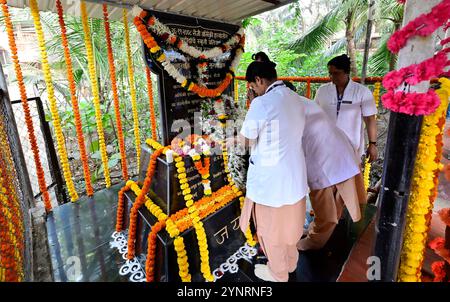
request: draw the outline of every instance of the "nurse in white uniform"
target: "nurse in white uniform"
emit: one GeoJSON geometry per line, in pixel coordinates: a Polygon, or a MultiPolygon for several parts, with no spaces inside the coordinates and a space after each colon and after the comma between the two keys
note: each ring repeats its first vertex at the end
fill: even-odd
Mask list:
{"type": "Polygon", "coordinates": [[[315,100],[322,108],[331,120],[346,134],[356,151],[358,156],[362,156],[366,152],[370,163],[378,158],[377,141],[377,127],[376,118],[377,110],[373,96],[370,90],[365,86],[351,80],[350,75],[350,58],[346,55],[342,55],[332,59],[328,63],[328,69],[332,82],[322,85],[318,90],[316,94],[315,100]],[[365,151],[364,133],[364,129],[363,120],[366,126],[369,144],[365,151]]]}
{"type": "Polygon", "coordinates": [[[331,236],[342,214],[345,205],[353,221],[357,223],[361,218],[360,204],[366,202],[366,194],[359,166],[359,159],[346,135],[330,121],[325,112],[314,102],[305,98],[301,97],[305,107],[305,114],[306,120],[302,143],[307,167],[308,185],[311,191],[309,195],[311,200],[311,205],[314,211],[314,221],[309,225],[307,237],[300,240],[297,246],[299,250],[319,249],[323,247],[331,236]]]}
{"type": "Polygon", "coordinates": [[[249,145],[251,149],[250,164],[247,177],[246,197],[242,211],[240,221],[241,230],[245,232],[249,224],[250,216],[253,216],[259,243],[268,259],[267,265],[255,265],[255,275],[263,280],[284,282],[288,281],[288,274],[296,270],[298,258],[298,253],[296,245],[302,234],[305,217],[305,197],[308,192],[305,159],[303,154],[302,141],[303,131],[305,124],[305,108],[298,95],[285,86],[282,81],[278,81],[274,63],[270,62],[254,62],[249,65],[246,75],[246,79],[258,96],[252,102],[239,135],[239,141],[249,145]]]}

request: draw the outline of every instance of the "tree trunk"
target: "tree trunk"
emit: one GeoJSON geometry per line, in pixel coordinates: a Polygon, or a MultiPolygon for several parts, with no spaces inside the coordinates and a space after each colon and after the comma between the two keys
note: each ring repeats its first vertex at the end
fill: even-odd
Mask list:
{"type": "Polygon", "coordinates": [[[356,65],[356,49],[354,37],[355,30],[353,22],[353,16],[354,12],[353,11],[349,11],[347,16],[345,20],[346,26],[346,34],[347,48],[347,52],[350,58],[351,62],[351,76],[353,77],[358,75],[358,73],[356,65]]]}

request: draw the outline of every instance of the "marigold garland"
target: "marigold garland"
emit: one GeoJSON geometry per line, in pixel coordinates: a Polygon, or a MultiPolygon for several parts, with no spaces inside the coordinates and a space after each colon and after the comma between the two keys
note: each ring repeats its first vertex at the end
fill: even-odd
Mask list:
{"type": "Polygon", "coordinates": [[[103,172],[105,179],[107,189],[111,186],[110,173],[109,174],[108,158],[106,148],[100,103],[99,91],[95,61],[93,53],[93,49],[91,36],[90,31],[88,18],[85,1],[81,1],[81,19],[83,27],[85,45],[87,54],[87,58],[89,71],[89,76],[91,81],[93,100],[95,111],[96,123],[99,140],[100,149],[103,166],[103,172]]]}
{"type": "Polygon", "coordinates": [[[30,7],[37,36],[38,43],[40,50],[42,68],[47,89],[47,93],[55,131],[58,153],[67,187],[72,202],[76,201],[78,197],[72,177],[64,138],[61,124],[61,120],[59,115],[57,102],[55,96],[50,67],[45,43],[45,39],[41,24],[38,5],[36,0],[30,0],[30,7]]]}
{"type": "Polygon", "coordinates": [[[145,67],[146,71],[147,87],[149,98],[150,117],[151,125],[152,139],[157,141],[158,137],[156,129],[156,125],[155,110],[154,106],[153,89],[152,84],[151,73],[149,67],[145,67]]]}
{"type": "Polygon", "coordinates": [[[445,121],[445,114],[448,102],[450,87],[450,79],[440,78],[441,88],[435,92],[440,96],[441,102],[437,109],[433,114],[424,117],[421,135],[418,148],[412,183],[412,188],[408,208],[406,226],[399,273],[399,281],[415,281],[417,282],[421,280],[421,270],[429,225],[430,221],[430,212],[432,209],[434,200],[437,195],[438,174],[443,165],[440,163],[443,128],[445,121]]]}
{"type": "Polygon", "coordinates": [[[134,132],[135,138],[137,167],[139,168],[140,166],[141,146],[141,142],[139,126],[139,118],[137,106],[136,94],[134,76],[132,56],[130,42],[130,36],[128,24],[127,11],[126,9],[123,9],[123,18],[125,39],[125,43],[127,58],[128,70],[128,74],[130,90],[131,101],[133,117],[134,132]]]}
{"type": "MultiPolygon", "coordinates": [[[[158,219],[158,224],[152,227],[151,234],[156,234],[154,235],[148,235],[148,254],[152,257],[147,257],[146,264],[146,279],[148,283],[154,281],[154,272],[156,241],[156,236],[159,231],[165,226],[166,230],[173,239],[174,237],[174,248],[177,254],[177,262],[179,266],[179,274],[183,282],[191,282],[191,276],[188,271],[189,266],[184,244],[183,238],[178,236],[180,233],[175,223],[162,211],[160,207],[155,204],[152,200],[145,195],[145,205],[152,215],[158,219]]],[[[137,196],[141,195],[141,190],[137,184],[131,180],[126,183],[137,196]]]]}
{"type": "MultiPolygon", "coordinates": [[[[201,266],[201,271],[205,280],[213,282],[214,278],[211,272],[209,261],[209,254],[205,231],[199,215],[199,212],[195,205],[194,206],[193,196],[190,191],[190,189],[186,190],[182,190],[182,194],[186,203],[186,207],[188,208],[188,212],[191,219],[196,232],[200,252],[201,266]]],[[[180,183],[180,187],[187,182],[185,182],[187,176],[186,173],[178,173],[177,177],[180,183]]],[[[175,162],[181,167],[177,169],[184,168],[184,163],[181,156],[175,156],[175,162]]]]}
{"type": "Polygon", "coordinates": [[[103,3],[103,10],[105,33],[107,47],[109,68],[111,83],[111,90],[112,88],[114,106],[116,122],[118,140],[121,159],[122,174],[123,180],[128,180],[128,172],[126,156],[125,145],[120,110],[120,105],[117,87],[116,76],[116,71],[112,46],[111,39],[110,26],[107,5],[103,3]]]}
{"type": "MultiPolygon", "coordinates": [[[[244,197],[242,192],[238,189],[231,175],[231,172],[229,168],[228,153],[225,140],[224,142],[223,140],[221,144],[222,146],[222,152],[224,164],[224,169],[227,175],[227,179],[229,183],[229,185],[233,187],[236,194],[239,198],[240,202],[240,209],[242,210],[244,203],[245,197],[244,197]]],[[[257,242],[258,241],[255,241],[254,237],[251,232],[250,226],[248,226],[247,231],[246,229],[245,235],[247,242],[250,246],[255,246],[257,242]]]]}
{"type": "MultiPolygon", "coordinates": [[[[177,36],[165,25],[161,22],[154,16],[150,16],[147,22],[147,24],[158,37],[165,43],[174,47],[179,51],[184,54],[186,54],[194,58],[199,59],[205,60],[210,59],[214,59],[222,55],[237,45],[241,40],[244,35],[244,28],[241,27],[229,40],[218,46],[209,49],[205,51],[202,51],[190,45],[185,41],[177,36]]],[[[147,16],[147,12],[141,11],[137,16],[143,19],[147,16]]]]}
{"type": "Polygon", "coordinates": [[[45,176],[40,157],[32,119],[28,103],[26,89],[21,68],[19,61],[13,26],[10,16],[6,0],[0,0],[4,17],[4,20],[7,32],[9,45],[11,50],[11,55],[18,84],[25,119],[25,123],[27,127],[28,135],[35,163],[39,186],[43,201],[47,212],[51,211],[52,208],[45,178],[45,176]]]}
{"type": "Polygon", "coordinates": [[[62,43],[64,50],[64,54],[67,71],[67,77],[69,84],[69,88],[74,116],[74,119],[77,136],[78,145],[80,153],[80,157],[82,164],[84,176],[85,180],[86,192],[88,196],[93,196],[93,190],[90,173],[84,137],[82,129],[81,115],[80,114],[79,106],[76,94],[76,84],[74,79],[73,70],[73,66],[68,43],[66,27],[63,14],[63,8],[60,0],[56,0],[56,5],[58,14],[58,18],[61,30],[62,43]]]}
{"type": "Polygon", "coordinates": [[[124,197],[125,192],[129,191],[131,188],[128,182],[127,183],[120,191],[119,190],[118,197],[117,215],[116,220],[116,232],[120,232],[124,230],[124,221],[126,205],[124,197]]]}
{"type": "Polygon", "coordinates": [[[238,105],[239,99],[239,83],[235,78],[234,83],[234,97],[235,105],[238,105]]]}
{"type": "Polygon", "coordinates": [[[16,282],[24,279],[23,255],[24,251],[24,236],[25,232],[24,228],[22,211],[18,197],[16,188],[16,184],[14,180],[17,177],[11,151],[9,148],[9,142],[7,138],[5,125],[2,117],[0,117],[0,143],[3,147],[0,151],[0,281],[16,282]]]}
{"type": "Polygon", "coordinates": [[[138,211],[145,202],[145,197],[149,190],[153,179],[154,174],[156,170],[157,159],[167,148],[160,148],[153,153],[150,158],[145,179],[143,185],[142,191],[137,197],[130,212],[130,219],[128,239],[128,259],[130,260],[135,257],[135,245],[137,222],[138,211]]]}
{"type": "Polygon", "coordinates": [[[22,258],[23,244],[23,232],[19,227],[22,223],[21,219],[19,222],[17,215],[18,213],[14,204],[12,204],[12,198],[10,189],[11,185],[11,182],[8,178],[9,169],[6,168],[2,157],[1,159],[0,164],[0,170],[1,174],[0,181],[0,238],[2,242],[0,246],[0,261],[0,267],[5,268],[5,281],[20,281],[23,277],[23,262],[22,258]]]}
{"type": "Polygon", "coordinates": [[[239,62],[242,54],[242,45],[246,42],[243,36],[240,42],[241,47],[236,50],[236,55],[230,67],[225,76],[224,80],[215,88],[209,88],[189,80],[179,72],[166,56],[161,48],[157,43],[151,33],[147,29],[142,19],[147,16],[147,12],[142,11],[142,13],[134,18],[134,23],[142,38],[147,47],[149,48],[150,52],[155,58],[164,68],[169,75],[173,78],[184,88],[195,93],[201,97],[207,97],[212,98],[220,96],[223,92],[230,84],[233,78],[233,73],[235,68],[239,62]]]}
{"type": "MultiPolygon", "coordinates": [[[[366,192],[367,190],[370,186],[370,177],[371,167],[371,163],[369,163],[369,159],[367,157],[365,161],[364,174],[364,184],[366,192]]],[[[380,96],[381,84],[380,82],[376,82],[374,85],[373,97],[374,97],[375,102],[377,109],[379,104],[380,96]]]]}

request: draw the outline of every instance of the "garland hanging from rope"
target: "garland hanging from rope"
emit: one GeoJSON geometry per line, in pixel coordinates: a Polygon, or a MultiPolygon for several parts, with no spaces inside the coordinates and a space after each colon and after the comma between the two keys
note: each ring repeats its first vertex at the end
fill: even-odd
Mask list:
{"type": "Polygon", "coordinates": [[[72,177],[64,138],[61,124],[61,120],[59,115],[57,101],[55,95],[51,72],[45,43],[45,39],[40,19],[38,4],[36,0],[30,0],[30,7],[36,31],[38,43],[40,50],[42,68],[47,89],[47,93],[54,126],[57,144],[57,149],[67,187],[72,202],[76,201],[78,197],[72,177]]]}
{"type": "Polygon", "coordinates": [[[116,122],[117,131],[117,135],[120,153],[121,158],[122,176],[124,180],[128,180],[128,172],[126,155],[124,137],[120,111],[120,105],[117,87],[116,76],[116,70],[114,62],[114,58],[111,39],[110,25],[109,21],[107,4],[103,4],[103,10],[105,33],[106,41],[108,56],[109,70],[111,82],[111,86],[113,97],[114,106],[116,122]]]}
{"type": "Polygon", "coordinates": [[[99,88],[98,84],[97,75],[95,64],[92,41],[90,31],[88,18],[85,1],[81,1],[81,17],[83,28],[85,45],[87,53],[87,58],[89,71],[89,75],[91,82],[96,121],[97,131],[99,139],[100,150],[103,167],[103,172],[105,179],[107,189],[111,186],[110,173],[109,174],[108,158],[105,141],[103,125],[102,120],[102,114],[100,104],[99,88]]]}
{"type": "Polygon", "coordinates": [[[443,78],[439,80],[442,86],[437,92],[441,99],[440,105],[435,112],[430,115],[424,117],[411,186],[411,196],[408,205],[406,225],[399,272],[399,281],[411,281],[416,282],[421,281],[421,268],[423,264],[423,260],[430,220],[434,201],[437,196],[438,175],[442,167],[440,161],[442,153],[442,144],[443,128],[445,124],[445,114],[448,104],[448,91],[450,91],[450,80],[443,78]]]}
{"type": "Polygon", "coordinates": [[[130,42],[130,36],[128,24],[127,11],[126,9],[123,9],[123,20],[125,35],[125,42],[127,58],[128,70],[128,74],[130,90],[131,101],[133,117],[134,133],[135,137],[136,153],[137,168],[139,169],[140,165],[141,145],[141,141],[139,127],[139,119],[137,106],[135,85],[134,76],[132,56],[130,42]]]}
{"type": "Polygon", "coordinates": [[[74,114],[74,119],[77,136],[78,143],[83,170],[85,180],[86,192],[88,196],[93,196],[93,191],[90,173],[89,166],[82,127],[81,117],[79,107],[78,100],[76,94],[76,85],[73,73],[73,66],[68,43],[66,27],[63,14],[63,8],[60,0],[56,0],[56,4],[61,32],[62,43],[64,50],[64,54],[67,71],[67,77],[69,84],[69,88],[71,99],[72,106],[74,114]]]}
{"type": "Polygon", "coordinates": [[[33,122],[28,103],[26,90],[21,67],[19,61],[13,26],[6,0],[0,0],[4,17],[4,20],[7,32],[10,49],[17,81],[18,83],[25,120],[25,123],[27,127],[28,135],[34,159],[39,186],[43,201],[47,212],[51,211],[52,208],[45,178],[44,172],[40,158],[33,122]]]}

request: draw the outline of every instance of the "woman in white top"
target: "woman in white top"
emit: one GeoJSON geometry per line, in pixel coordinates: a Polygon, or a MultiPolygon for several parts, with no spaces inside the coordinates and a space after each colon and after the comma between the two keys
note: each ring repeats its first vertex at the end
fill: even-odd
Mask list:
{"type": "Polygon", "coordinates": [[[298,258],[296,244],[302,235],[306,209],[305,202],[307,191],[306,167],[302,145],[302,139],[305,122],[305,108],[298,95],[285,86],[282,81],[277,81],[277,74],[273,63],[265,62],[254,62],[249,65],[246,75],[246,79],[258,96],[252,102],[239,135],[239,142],[244,142],[251,147],[251,153],[250,164],[247,177],[247,193],[240,219],[240,228],[244,233],[248,228],[250,216],[252,216],[256,227],[259,242],[268,260],[267,265],[255,265],[255,275],[264,280],[284,282],[288,281],[288,273],[296,270],[298,258]]]}
{"type": "Polygon", "coordinates": [[[346,55],[342,55],[332,59],[328,63],[329,74],[332,82],[321,86],[316,93],[315,101],[319,104],[328,116],[348,137],[354,148],[359,156],[364,155],[365,146],[364,141],[363,120],[366,126],[369,142],[366,154],[371,162],[377,159],[378,153],[376,145],[377,139],[377,129],[376,116],[377,110],[373,96],[370,90],[365,86],[355,82],[350,79],[350,58],[346,55]]]}

